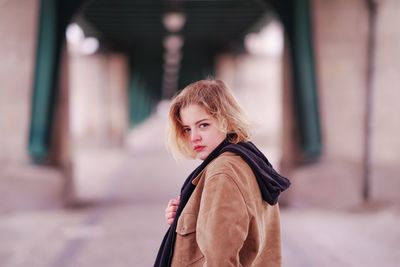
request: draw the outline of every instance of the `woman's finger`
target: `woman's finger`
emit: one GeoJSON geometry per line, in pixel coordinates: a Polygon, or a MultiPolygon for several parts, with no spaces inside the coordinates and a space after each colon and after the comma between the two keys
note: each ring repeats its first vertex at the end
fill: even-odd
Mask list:
{"type": "Polygon", "coordinates": [[[168,213],[167,215],[166,213],[166,217],[165,215],[167,223],[170,224],[169,221],[173,221],[175,219],[176,213],[168,213]]]}
{"type": "Polygon", "coordinates": [[[172,199],[171,204],[174,205],[179,205],[180,201],[180,199],[178,198],[174,199],[172,199]]]}
{"type": "Polygon", "coordinates": [[[166,209],[166,213],[171,212],[173,212],[177,211],[178,207],[179,206],[171,206],[166,209]]]}
{"type": "Polygon", "coordinates": [[[172,219],[175,218],[176,214],[176,212],[170,212],[168,213],[167,214],[167,219],[171,219],[172,217],[172,219]]]}
{"type": "Polygon", "coordinates": [[[165,210],[167,210],[170,206],[174,205],[172,203],[174,199],[170,199],[165,210]]]}
{"type": "Polygon", "coordinates": [[[165,210],[165,216],[167,224],[171,225],[174,220],[176,216],[176,212],[178,208],[180,201],[180,196],[177,197],[173,199],[170,199],[165,210]]]}

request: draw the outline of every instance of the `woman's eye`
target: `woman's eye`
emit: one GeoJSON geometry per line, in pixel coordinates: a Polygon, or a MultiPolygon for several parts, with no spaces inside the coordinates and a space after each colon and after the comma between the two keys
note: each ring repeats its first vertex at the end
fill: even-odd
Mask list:
{"type": "Polygon", "coordinates": [[[199,125],[200,128],[204,128],[210,125],[208,123],[204,123],[199,125]]]}
{"type": "Polygon", "coordinates": [[[190,132],[190,128],[184,128],[183,131],[185,134],[189,132],[190,132]]]}

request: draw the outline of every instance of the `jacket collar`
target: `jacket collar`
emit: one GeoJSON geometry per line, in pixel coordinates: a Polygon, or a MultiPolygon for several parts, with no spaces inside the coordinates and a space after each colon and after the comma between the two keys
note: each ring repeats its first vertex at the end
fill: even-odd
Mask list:
{"type": "Polygon", "coordinates": [[[197,177],[192,180],[192,183],[193,185],[197,185],[200,179],[201,175],[198,175],[197,177]]]}

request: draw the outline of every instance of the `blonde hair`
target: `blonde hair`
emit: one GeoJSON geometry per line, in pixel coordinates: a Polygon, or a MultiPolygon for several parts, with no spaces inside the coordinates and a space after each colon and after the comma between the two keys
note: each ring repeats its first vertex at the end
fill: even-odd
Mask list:
{"type": "Polygon", "coordinates": [[[190,105],[198,105],[205,109],[206,112],[217,120],[223,132],[227,134],[229,142],[236,143],[249,140],[250,134],[249,130],[250,126],[249,122],[244,112],[229,88],[220,80],[209,79],[198,81],[188,85],[184,89],[177,93],[173,99],[169,110],[167,136],[167,145],[175,158],[180,158],[185,157],[194,158],[194,153],[184,136],[183,127],[180,115],[182,109],[190,105]]]}

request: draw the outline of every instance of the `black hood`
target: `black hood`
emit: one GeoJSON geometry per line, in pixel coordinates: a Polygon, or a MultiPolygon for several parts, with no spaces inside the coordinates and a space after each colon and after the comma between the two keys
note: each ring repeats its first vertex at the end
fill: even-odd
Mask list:
{"type": "Polygon", "coordinates": [[[251,168],[256,178],[261,191],[262,196],[265,201],[271,205],[275,205],[277,203],[280,193],[287,189],[291,185],[290,181],[286,178],[282,176],[274,170],[271,164],[262,152],[251,142],[241,142],[237,144],[229,144],[222,148],[221,153],[228,151],[232,152],[240,156],[251,168]]]}

